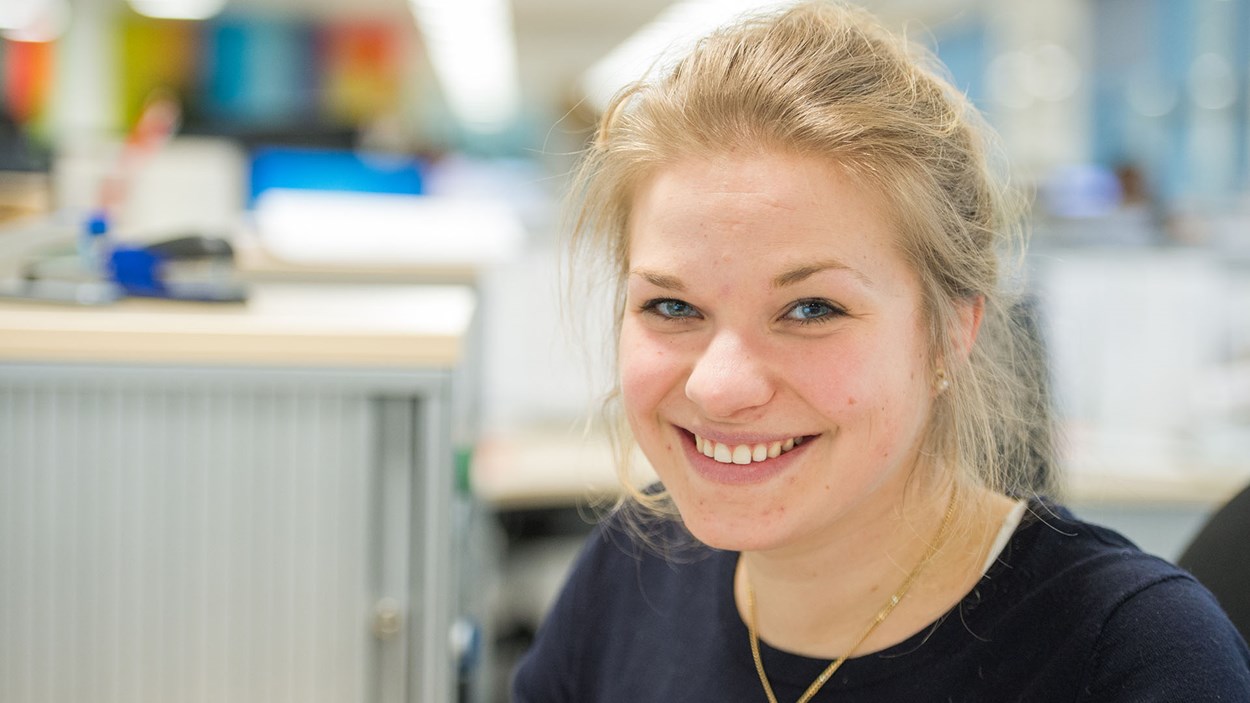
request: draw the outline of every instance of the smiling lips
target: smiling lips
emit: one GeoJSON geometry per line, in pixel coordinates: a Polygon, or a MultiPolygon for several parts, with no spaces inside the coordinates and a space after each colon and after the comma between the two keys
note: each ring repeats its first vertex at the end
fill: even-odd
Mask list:
{"type": "Polygon", "coordinates": [[[791,450],[803,442],[803,437],[789,438],[783,441],[776,441],[768,443],[729,445],[706,439],[696,434],[694,435],[696,450],[720,463],[746,465],[756,462],[762,462],[779,456],[791,450]]]}

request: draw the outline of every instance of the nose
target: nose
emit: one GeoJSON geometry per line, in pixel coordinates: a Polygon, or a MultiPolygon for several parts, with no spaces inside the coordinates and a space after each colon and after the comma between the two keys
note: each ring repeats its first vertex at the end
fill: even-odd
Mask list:
{"type": "Polygon", "coordinates": [[[686,394],[709,418],[726,419],[737,419],[751,410],[765,405],[772,399],[775,389],[763,362],[763,356],[753,352],[740,336],[729,332],[720,332],[714,336],[694,365],[685,385],[686,394]]]}

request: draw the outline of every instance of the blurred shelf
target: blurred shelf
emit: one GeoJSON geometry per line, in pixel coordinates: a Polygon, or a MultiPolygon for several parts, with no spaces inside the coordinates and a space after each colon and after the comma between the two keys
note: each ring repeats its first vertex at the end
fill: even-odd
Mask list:
{"type": "Polygon", "coordinates": [[[82,307],[66,304],[0,300],[0,361],[154,362],[239,365],[408,367],[415,366],[450,367],[460,362],[475,305],[473,291],[463,286],[326,286],[269,284],[252,286],[246,304],[191,303],[152,299],[126,299],[109,306],[82,307]]]}

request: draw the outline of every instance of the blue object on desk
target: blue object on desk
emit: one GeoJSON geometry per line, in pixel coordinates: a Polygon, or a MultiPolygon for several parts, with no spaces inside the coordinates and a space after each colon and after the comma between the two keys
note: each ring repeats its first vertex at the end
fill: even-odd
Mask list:
{"type": "Polygon", "coordinates": [[[107,216],[102,211],[93,213],[84,224],[79,237],[78,248],[78,253],[84,269],[96,274],[102,274],[107,262],[105,258],[109,228],[107,216]]]}
{"type": "Polygon", "coordinates": [[[109,259],[109,270],[114,281],[121,286],[127,295],[165,297],[168,291],[158,276],[158,269],[163,259],[144,248],[119,246],[113,249],[109,259]]]}
{"type": "Polygon", "coordinates": [[[246,289],[242,285],[219,276],[190,281],[172,276],[165,268],[166,263],[182,260],[209,260],[228,267],[233,258],[233,250],[225,240],[198,236],[188,236],[143,247],[125,246],[114,246],[108,261],[110,278],[129,296],[155,297],[202,302],[240,302],[246,299],[246,289]]]}

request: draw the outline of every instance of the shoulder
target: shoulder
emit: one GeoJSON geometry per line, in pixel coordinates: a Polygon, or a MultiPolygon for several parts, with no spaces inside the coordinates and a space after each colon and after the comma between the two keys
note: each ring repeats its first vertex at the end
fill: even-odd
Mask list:
{"type": "Polygon", "coordinates": [[[1104,622],[1095,644],[1085,693],[1090,701],[1247,700],[1250,696],[1250,651],[1209,592],[1188,575],[1182,572],[1155,580],[1125,595],[1104,622]]]}
{"type": "Polygon", "coordinates": [[[705,584],[720,577],[727,562],[734,559],[736,555],[707,548],[693,539],[679,523],[670,520],[637,518],[628,513],[614,512],[600,523],[587,541],[572,570],[565,588],[565,592],[580,598],[580,605],[592,608],[597,620],[604,621],[619,618],[635,620],[640,612],[656,611],[668,617],[690,596],[706,593],[705,584]]]}
{"type": "Polygon", "coordinates": [[[1034,502],[1029,523],[1021,527],[1010,546],[1017,554],[1005,553],[1003,567],[1020,569],[1023,584],[1016,595],[1036,599],[1037,624],[1063,634],[1052,644],[1078,648],[1083,672],[1082,701],[1245,700],[1250,694],[1250,652],[1213,597],[1191,575],[1167,561],[1143,552],[1119,533],[1080,520],[1061,507],[1034,502]]]}
{"type": "Polygon", "coordinates": [[[1019,529],[990,575],[1003,571],[1018,571],[1025,588],[1040,592],[1055,591],[1054,596],[1080,602],[1079,609],[1087,615],[1096,615],[1095,622],[1106,622],[1159,594],[1168,594],[1175,608],[1209,613],[1215,619],[1226,620],[1214,598],[1192,575],[1167,560],[1144,552],[1124,536],[1108,528],[1080,520],[1064,507],[1036,502],[1031,504],[1029,518],[1019,529]]]}
{"type": "Polygon", "coordinates": [[[1019,580],[1038,588],[1061,586],[1081,593],[1085,599],[1110,610],[1126,596],[1156,583],[1173,579],[1181,579],[1198,586],[1191,575],[1165,560],[1144,552],[1124,536],[1108,528],[1081,520],[1065,507],[1034,500],[1031,504],[1024,520],[990,572],[990,576],[1005,571],[1021,572],[1014,575],[1026,577],[1019,580]]]}
{"type": "Polygon", "coordinates": [[[641,677],[654,662],[641,654],[671,655],[678,661],[677,652],[667,652],[682,640],[680,634],[703,625],[713,604],[699,601],[699,592],[710,592],[730,555],[693,544],[678,524],[662,522],[641,526],[631,525],[627,517],[617,513],[598,524],[583,547],[556,602],[540,628],[534,644],[521,663],[513,679],[513,696],[516,701],[542,701],[607,700],[592,688],[604,681],[618,681],[635,667],[641,677]]]}
{"type": "Polygon", "coordinates": [[[573,701],[579,699],[578,680],[585,667],[586,648],[581,643],[588,638],[586,624],[597,627],[603,624],[603,614],[588,622],[588,616],[595,604],[613,601],[604,592],[624,580],[620,577],[641,554],[622,525],[619,517],[610,517],[596,525],[582,547],[554,604],[543,620],[533,644],[521,661],[512,678],[512,699],[518,703],[533,701],[573,701]]]}
{"type": "Polygon", "coordinates": [[[684,579],[698,578],[707,570],[698,568],[721,553],[703,546],[692,538],[679,523],[670,520],[639,517],[624,511],[614,511],[597,524],[584,545],[571,570],[566,587],[595,602],[597,611],[610,603],[629,610],[637,598],[673,587],[673,576],[680,573],[684,579]]]}

